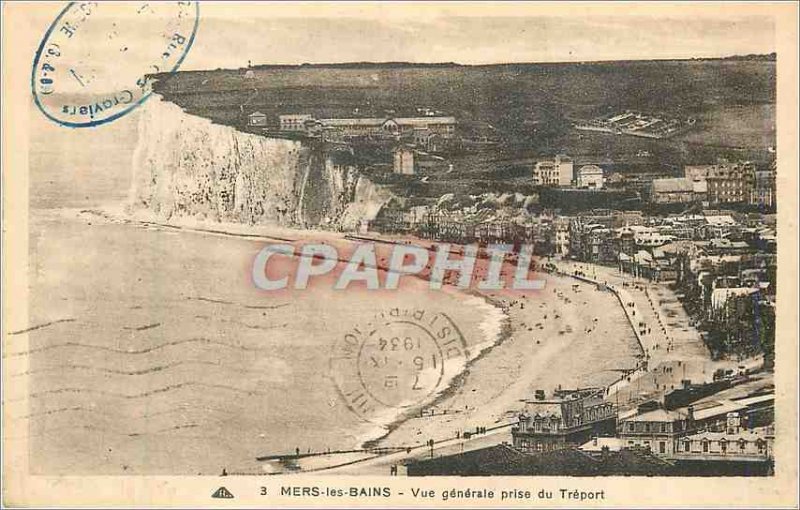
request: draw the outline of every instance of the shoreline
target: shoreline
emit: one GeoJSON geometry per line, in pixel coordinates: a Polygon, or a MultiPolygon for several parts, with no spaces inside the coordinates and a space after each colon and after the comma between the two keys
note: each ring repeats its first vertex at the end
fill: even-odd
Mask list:
{"type": "MultiPolygon", "coordinates": [[[[366,449],[376,447],[402,425],[425,411],[442,403],[458,390],[474,364],[494,348],[500,345],[511,336],[510,319],[499,303],[488,295],[474,289],[458,289],[446,284],[439,290],[455,297],[465,306],[470,306],[469,300],[481,300],[481,306],[491,307],[481,322],[481,333],[483,341],[473,344],[469,357],[459,369],[443,381],[441,389],[431,396],[429,400],[404,410],[387,419],[387,424],[380,424],[369,421],[364,422],[375,426],[361,435],[354,447],[366,449]]],[[[165,229],[195,234],[228,237],[251,241],[279,241],[289,243],[299,243],[312,240],[341,243],[351,246],[357,244],[358,240],[346,239],[351,233],[287,228],[279,226],[234,224],[198,221],[191,218],[183,218],[187,221],[172,221],[160,219],[150,214],[128,214],[122,206],[90,209],[78,209],[68,208],[49,211],[59,211],[59,215],[69,218],[87,216],[97,217],[105,221],[128,225],[165,229]]],[[[428,279],[420,274],[413,274],[414,281],[427,283],[428,279]]],[[[380,275],[386,275],[387,268],[379,264],[376,268],[380,275]]],[[[374,240],[396,244],[396,240],[375,238],[374,240]]],[[[416,239],[410,242],[422,243],[434,241],[416,239]]],[[[340,259],[340,264],[347,261],[340,259]]]]}
{"type": "MultiPolygon", "coordinates": [[[[467,430],[476,424],[495,425],[510,417],[509,413],[518,407],[517,401],[526,399],[533,393],[529,385],[583,384],[584,380],[606,387],[611,383],[607,376],[591,371],[593,364],[584,362],[585,366],[561,365],[560,369],[553,370],[551,365],[559,365],[562,354],[571,355],[571,351],[591,344],[579,331],[579,324],[590,327],[586,314],[571,310],[575,305],[561,295],[571,293],[573,279],[567,275],[542,273],[554,285],[553,293],[540,291],[521,293],[508,289],[497,291],[478,291],[474,289],[460,289],[445,285],[441,290],[462,300],[479,299],[482,305],[493,309],[478,325],[482,341],[472,344],[475,348],[461,367],[443,382],[442,388],[428,400],[387,418],[385,424],[364,422],[373,426],[357,437],[356,447],[396,446],[413,447],[419,444],[417,428],[422,426],[427,435],[437,440],[446,440],[456,435],[447,429],[467,430]],[[546,329],[534,333],[545,337],[531,345],[527,339],[536,320],[546,323],[546,329]],[[559,313],[564,313],[575,326],[576,333],[562,336],[566,324],[558,324],[559,313]],[[554,307],[550,321],[532,317],[540,313],[540,307],[554,307]],[[478,384],[479,392],[468,387],[473,380],[490,379],[488,384],[478,384]],[[504,372],[508,363],[516,363],[516,378],[504,372]],[[541,372],[553,372],[550,376],[537,376],[541,372]],[[439,413],[445,408],[445,421],[439,413]],[[488,392],[497,391],[496,395],[484,395],[488,392]],[[552,296],[558,288],[558,299],[552,296]]],[[[352,246],[357,240],[346,240],[347,233],[300,230],[266,226],[232,225],[194,221],[165,223],[161,220],[126,215],[121,208],[116,211],[107,209],[77,211],[78,216],[92,215],[113,222],[206,235],[232,237],[253,241],[303,242],[314,239],[352,246]]],[[[604,354],[613,368],[626,364],[631,355],[628,348],[616,349],[610,346],[604,354]]],[[[378,235],[369,235],[371,240],[393,244],[409,243],[429,245],[435,241],[422,239],[393,239],[378,235]]],[[[598,303],[589,310],[601,310],[606,307],[605,298],[587,294],[586,300],[598,303]]],[[[427,283],[424,275],[416,275],[414,282],[427,283]]],[[[615,304],[613,312],[622,316],[622,309],[615,304]]],[[[379,265],[378,270],[385,274],[386,268],[379,265]]],[[[593,284],[583,283],[589,291],[593,284]]]]}
{"type": "Polygon", "coordinates": [[[465,382],[471,368],[494,348],[500,345],[512,335],[512,329],[508,323],[510,319],[500,307],[492,302],[488,296],[474,296],[484,299],[489,306],[493,306],[500,310],[504,317],[500,320],[500,326],[498,334],[493,342],[485,342],[486,346],[479,350],[477,354],[469,359],[461,370],[451,378],[443,388],[435,394],[430,402],[423,404],[403,413],[395,420],[385,427],[385,431],[380,437],[362,442],[359,446],[364,449],[379,447],[381,442],[388,439],[400,426],[414,418],[416,414],[436,407],[451,398],[465,382]]]}

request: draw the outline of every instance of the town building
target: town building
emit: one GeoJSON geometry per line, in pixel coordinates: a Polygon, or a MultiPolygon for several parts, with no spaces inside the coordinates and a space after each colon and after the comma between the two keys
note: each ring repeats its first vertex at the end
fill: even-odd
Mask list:
{"type": "Polygon", "coordinates": [[[684,174],[685,178],[691,181],[706,181],[709,174],[714,165],[688,165],[684,167],[684,174]]]}
{"type": "Polygon", "coordinates": [[[564,257],[568,256],[570,252],[570,218],[564,217],[556,217],[554,221],[554,226],[553,230],[554,236],[554,248],[555,254],[564,257]]]}
{"type": "Polygon", "coordinates": [[[619,436],[623,441],[626,447],[642,447],[647,448],[658,455],[670,455],[674,453],[676,439],[685,435],[695,430],[692,422],[693,415],[676,410],[656,409],[627,419],[622,422],[619,436]]]}
{"type": "Polygon", "coordinates": [[[757,205],[760,201],[767,202],[774,199],[774,188],[769,169],[763,170],[760,176],[753,162],[729,162],[721,159],[717,164],[688,166],[684,167],[685,178],[696,183],[707,182],[707,189],[708,201],[713,204],[738,203],[750,203],[757,205]]]}
{"type": "Polygon", "coordinates": [[[669,204],[680,203],[685,204],[694,202],[696,200],[694,183],[686,178],[663,178],[653,180],[651,186],[651,193],[650,198],[652,203],[659,204],[669,204]]]}
{"type": "Polygon", "coordinates": [[[267,117],[263,112],[255,111],[248,116],[248,126],[265,127],[267,124],[267,117]]]}
{"type": "Polygon", "coordinates": [[[715,237],[706,241],[699,241],[695,244],[702,249],[702,253],[709,255],[718,255],[723,256],[738,255],[742,255],[753,251],[749,244],[744,241],[732,241],[731,239],[724,237],[715,237]]]}
{"type": "Polygon", "coordinates": [[[604,186],[604,175],[603,170],[601,167],[594,165],[584,165],[577,171],[577,186],[581,188],[598,189],[602,189],[604,186]]]}
{"type": "Polygon", "coordinates": [[[616,232],[610,228],[614,218],[611,214],[597,215],[593,214],[573,217],[570,224],[569,247],[569,253],[572,258],[588,262],[609,263],[615,263],[618,257],[615,244],[616,232]]]}
{"type": "Polygon", "coordinates": [[[750,196],[749,204],[765,208],[773,208],[776,204],[776,160],[774,160],[770,166],[766,168],[759,168],[755,170],[754,177],[754,184],[750,196]]]}
{"type": "Polygon", "coordinates": [[[444,145],[444,141],[441,134],[433,131],[427,127],[419,127],[413,129],[413,143],[419,147],[430,152],[436,152],[442,149],[444,145]]]}
{"type": "Polygon", "coordinates": [[[545,160],[536,162],[533,169],[533,182],[535,185],[548,186],[568,186],[572,183],[574,170],[574,164],[572,158],[565,155],[556,155],[553,160],[545,160]]]}
{"type": "Polygon", "coordinates": [[[279,126],[281,131],[300,132],[304,132],[306,129],[306,122],[313,119],[312,115],[304,114],[288,114],[279,116],[279,126]]]}
{"type": "Polygon", "coordinates": [[[519,417],[518,425],[512,428],[513,446],[521,451],[534,452],[550,451],[583,444],[594,436],[613,436],[616,430],[617,412],[612,404],[604,400],[604,389],[587,388],[574,390],[557,390],[552,399],[546,399],[542,391],[537,392],[537,399],[527,402],[519,417]]]}
{"type": "Polygon", "coordinates": [[[739,427],[745,422],[749,428],[769,424],[774,418],[774,394],[766,394],[735,400],[706,400],[684,407],[671,410],[660,407],[652,410],[643,412],[623,420],[620,425],[619,436],[624,442],[626,447],[640,447],[649,448],[655,455],[672,456],[682,448],[681,438],[701,432],[724,432],[733,425],[739,427]]]}
{"type": "Polygon", "coordinates": [[[755,166],[752,162],[736,163],[725,163],[713,166],[709,171],[706,180],[708,184],[708,199],[710,203],[718,204],[733,203],[743,203],[749,201],[752,187],[755,176],[755,166]]]}
{"type": "Polygon", "coordinates": [[[558,185],[559,179],[557,167],[553,161],[542,161],[535,163],[533,171],[533,182],[537,185],[558,185]]]}
{"type": "Polygon", "coordinates": [[[677,276],[672,259],[662,250],[658,249],[653,249],[652,251],[640,250],[632,255],[628,255],[624,253],[619,253],[619,267],[622,272],[630,273],[636,277],[646,278],[658,282],[675,280],[677,276]]]}
{"type": "MultiPolygon", "coordinates": [[[[725,315],[728,312],[724,309],[730,300],[736,300],[737,298],[746,297],[759,293],[761,289],[758,287],[727,287],[725,288],[716,288],[711,291],[711,312],[725,315]]],[[[719,318],[728,318],[726,316],[719,318]]]]}
{"type": "Polygon", "coordinates": [[[694,201],[699,202],[705,205],[709,204],[708,203],[708,185],[707,181],[692,181],[692,187],[694,195],[694,201]]]}
{"type": "Polygon", "coordinates": [[[589,120],[579,121],[574,126],[576,130],[603,132],[619,135],[626,135],[656,139],[668,138],[674,135],[692,127],[695,123],[695,119],[691,118],[686,120],[661,118],[645,113],[629,111],[624,111],[611,116],[605,116],[589,120]]]}
{"type": "MultiPolygon", "coordinates": [[[[715,432],[705,431],[681,438],[678,443],[678,447],[671,458],[678,460],[709,461],[748,461],[761,462],[766,461],[773,457],[774,432],[770,426],[756,429],[743,429],[736,424],[723,431],[715,432]]],[[[735,424],[738,420],[738,416],[733,415],[730,420],[735,424]]]]}
{"type": "Polygon", "coordinates": [[[411,175],[415,174],[415,170],[414,151],[407,147],[398,147],[393,152],[393,172],[397,174],[411,175]]]}
{"type": "Polygon", "coordinates": [[[415,131],[420,131],[419,137],[425,136],[428,144],[428,138],[434,135],[447,139],[455,135],[456,118],[447,116],[403,117],[332,118],[316,119],[311,114],[295,114],[293,115],[279,115],[281,131],[308,132],[311,128],[315,131],[332,131],[344,138],[365,137],[394,137],[406,135],[415,139],[415,131]]]}
{"type": "Polygon", "coordinates": [[[729,165],[731,164],[718,165],[712,168],[707,177],[709,202],[718,204],[731,203],[740,203],[748,201],[750,197],[751,182],[755,179],[755,166],[751,163],[729,165]]]}

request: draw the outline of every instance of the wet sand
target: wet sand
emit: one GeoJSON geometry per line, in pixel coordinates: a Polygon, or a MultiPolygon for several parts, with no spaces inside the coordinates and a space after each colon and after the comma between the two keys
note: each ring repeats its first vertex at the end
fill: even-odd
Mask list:
{"type": "Polygon", "coordinates": [[[683,380],[689,380],[694,383],[711,382],[716,369],[735,369],[741,364],[753,369],[761,365],[760,357],[743,360],[712,360],[699,332],[692,324],[676,294],[667,283],[656,283],[621,272],[617,268],[570,261],[562,261],[558,263],[560,270],[569,273],[578,270],[597,281],[614,285],[631,304],[636,313],[636,322],[641,321],[640,339],[648,361],[648,369],[632,375],[628,383],[620,386],[610,397],[620,405],[622,410],[632,409],[640,402],[656,397],[664,392],[681,386],[683,380]]]}
{"type": "MultiPolygon", "coordinates": [[[[567,388],[608,385],[620,377],[619,370],[633,368],[638,349],[635,339],[621,310],[610,293],[598,291],[594,285],[580,284],[569,278],[547,274],[545,290],[520,297],[516,292],[492,292],[487,295],[504,309],[508,317],[507,337],[471,365],[454,391],[427,411],[433,413],[406,421],[381,442],[382,447],[423,443],[430,438],[437,440],[453,437],[458,433],[474,431],[477,426],[490,427],[513,420],[526,399],[532,399],[535,390],[540,389],[550,393],[558,387],[567,388]]],[[[510,440],[509,431],[504,439],[510,440]]]]}

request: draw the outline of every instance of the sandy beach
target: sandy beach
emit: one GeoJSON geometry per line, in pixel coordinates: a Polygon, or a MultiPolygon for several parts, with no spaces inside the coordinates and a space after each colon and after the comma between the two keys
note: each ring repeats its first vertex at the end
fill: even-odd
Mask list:
{"type": "Polygon", "coordinates": [[[531,399],[535,390],[540,389],[550,393],[558,387],[569,388],[607,385],[620,377],[618,370],[632,368],[638,349],[632,334],[625,334],[626,322],[621,310],[613,305],[613,296],[587,284],[579,284],[568,278],[548,274],[545,291],[523,295],[510,291],[487,294],[507,313],[509,328],[504,339],[471,365],[454,391],[428,410],[434,414],[406,421],[380,443],[386,446],[405,445],[454,436],[459,432],[469,432],[479,426],[488,427],[514,420],[525,399],[531,399]]]}
{"type": "Polygon", "coordinates": [[[669,390],[680,387],[684,379],[696,383],[712,382],[715,370],[735,369],[741,364],[755,370],[761,363],[760,357],[743,360],[727,359],[713,360],[698,330],[694,326],[674,291],[668,284],[652,282],[623,273],[616,268],[571,261],[559,261],[557,265],[561,272],[569,274],[579,271],[587,279],[612,286],[619,293],[620,299],[618,306],[626,305],[631,320],[636,326],[636,334],[647,363],[646,368],[638,371],[611,389],[609,399],[616,402],[622,412],[632,409],[636,404],[669,390]]]}

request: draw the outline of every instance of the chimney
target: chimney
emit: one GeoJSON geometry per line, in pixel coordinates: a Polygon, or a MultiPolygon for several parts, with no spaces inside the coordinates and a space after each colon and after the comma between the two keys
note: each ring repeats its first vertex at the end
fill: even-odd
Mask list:
{"type": "Polygon", "coordinates": [[[599,438],[595,437],[593,439],[593,445],[596,446],[598,445],[598,439],[599,438]]]}
{"type": "Polygon", "coordinates": [[[694,420],[694,406],[690,405],[687,409],[687,421],[693,422],[694,420]]]}

